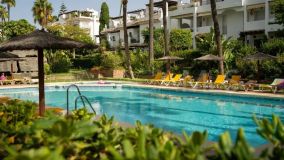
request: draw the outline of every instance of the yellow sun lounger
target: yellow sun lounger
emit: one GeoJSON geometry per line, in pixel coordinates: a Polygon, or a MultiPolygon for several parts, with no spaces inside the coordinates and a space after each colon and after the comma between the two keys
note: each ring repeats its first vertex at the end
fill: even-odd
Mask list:
{"type": "Polygon", "coordinates": [[[14,85],[15,83],[15,81],[13,80],[0,80],[0,84],[3,85],[14,85]]]}
{"type": "Polygon", "coordinates": [[[226,76],[224,75],[218,75],[213,83],[207,83],[207,87],[210,88],[220,88],[225,82],[225,80],[226,76]]]}
{"type": "Polygon", "coordinates": [[[153,79],[152,79],[146,82],[149,84],[151,84],[158,80],[161,80],[163,75],[162,76],[162,72],[158,72],[153,79]]]}
{"type": "Polygon", "coordinates": [[[193,88],[195,88],[202,87],[203,89],[204,85],[206,85],[209,81],[209,74],[207,73],[202,73],[199,77],[197,81],[193,83],[193,88]]]}
{"type": "Polygon", "coordinates": [[[240,84],[241,76],[239,75],[232,75],[231,79],[230,79],[226,85],[226,88],[229,89],[234,88],[232,89],[239,88],[240,84]]]}
{"type": "Polygon", "coordinates": [[[181,86],[186,87],[190,86],[188,87],[192,87],[192,86],[194,82],[193,76],[187,75],[189,76],[186,76],[183,80],[182,79],[178,85],[181,86]]]}
{"type": "Polygon", "coordinates": [[[153,82],[156,84],[163,84],[167,81],[171,80],[171,79],[173,75],[174,74],[167,74],[165,78],[161,80],[157,80],[153,82]]]}
{"type": "Polygon", "coordinates": [[[164,83],[166,86],[169,86],[170,84],[177,85],[178,81],[179,83],[182,76],[182,74],[176,74],[173,78],[169,80],[165,80],[164,83]]]}

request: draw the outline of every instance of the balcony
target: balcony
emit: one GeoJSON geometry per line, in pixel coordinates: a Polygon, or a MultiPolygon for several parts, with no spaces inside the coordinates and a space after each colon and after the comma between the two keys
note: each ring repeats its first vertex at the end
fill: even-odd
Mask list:
{"type": "Polygon", "coordinates": [[[198,27],[197,30],[198,33],[209,33],[212,26],[201,26],[203,27],[198,27]]]}
{"type": "Polygon", "coordinates": [[[246,5],[248,6],[249,5],[253,5],[258,4],[265,3],[265,0],[246,0],[246,5]]]}
{"type": "Polygon", "coordinates": [[[265,20],[260,20],[258,21],[252,21],[245,23],[245,31],[249,31],[260,30],[264,30],[265,28],[265,20]]]}

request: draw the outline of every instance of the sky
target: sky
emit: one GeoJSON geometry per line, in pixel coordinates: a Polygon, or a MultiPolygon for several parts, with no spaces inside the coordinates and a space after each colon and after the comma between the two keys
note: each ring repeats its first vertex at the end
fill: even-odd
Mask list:
{"type": "MultiPolygon", "coordinates": [[[[100,11],[100,7],[102,2],[106,1],[108,4],[110,11],[110,15],[114,17],[119,15],[120,5],[120,1],[122,0],[49,0],[49,2],[53,4],[52,5],[54,10],[53,14],[56,15],[59,13],[60,5],[61,7],[62,2],[64,2],[66,6],[68,11],[73,10],[80,10],[88,8],[92,8],[98,11],[100,11]]],[[[31,24],[34,24],[32,13],[31,8],[32,10],[33,2],[36,0],[16,0],[16,7],[11,8],[11,20],[27,19],[31,24]]],[[[133,10],[143,8],[145,8],[145,4],[149,1],[147,0],[128,0],[128,10],[133,10]]]]}

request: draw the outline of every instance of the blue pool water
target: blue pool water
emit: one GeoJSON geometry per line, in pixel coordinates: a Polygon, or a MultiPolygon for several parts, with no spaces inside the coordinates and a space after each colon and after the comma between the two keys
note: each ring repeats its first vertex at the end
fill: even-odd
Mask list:
{"type": "MultiPolygon", "coordinates": [[[[239,127],[243,127],[246,133],[246,137],[252,145],[256,146],[266,143],[263,139],[256,134],[256,127],[252,119],[252,113],[261,118],[263,117],[270,118],[273,113],[280,115],[283,119],[284,107],[284,99],[262,98],[230,95],[218,94],[209,94],[185,91],[179,91],[156,89],[150,89],[125,86],[116,88],[110,87],[80,87],[82,94],[89,98],[98,114],[106,114],[109,116],[115,116],[116,120],[133,124],[139,119],[142,123],[151,123],[158,127],[180,134],[183,130],[189,133],[196,130],[200,131],[209,130],[209,140],[216,141],[222,132],[229,131],[234,138],[239,127]]],[[[66,88],[46,87],[46,104],[49,106],[58,106],[66,109],[66,88]]],[[[27,100],[38,101],[38,92],[37,88],[27,88],[23,89],[2,89],[0,96],[7,96],[27,100]]],[[[71,90],[70,94],[71,96],[70,100],[71,108],[74,108],[74,98],[79,95],[75,90],[71,90]]]]}

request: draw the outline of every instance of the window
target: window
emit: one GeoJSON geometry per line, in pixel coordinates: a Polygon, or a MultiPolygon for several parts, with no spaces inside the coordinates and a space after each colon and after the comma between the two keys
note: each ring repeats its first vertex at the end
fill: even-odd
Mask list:
{"type": "Polygon", "coordinates": [[[248,10],[248,22],[254,21],[258,21],[266,19],[265,18],[265,8],[263,7],[259,7],[261,8],[253,8],[248,10]]]}
{"type": "Polygon", "coordinates": [[[132,32],[129,32],[129,37],[132,37],[132,32]]]}
{"type": "Polygon", "coordinates": [[[112,41],[116,41],[116,37],[115,36],[111,36],[110,39],[112,41]]]}

